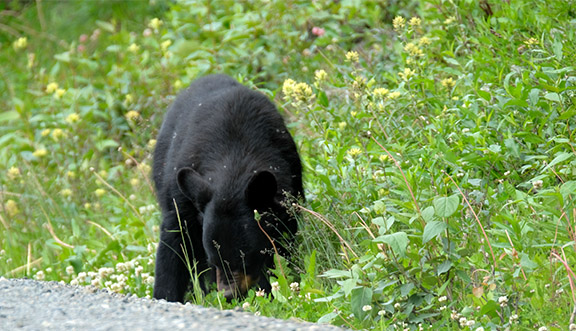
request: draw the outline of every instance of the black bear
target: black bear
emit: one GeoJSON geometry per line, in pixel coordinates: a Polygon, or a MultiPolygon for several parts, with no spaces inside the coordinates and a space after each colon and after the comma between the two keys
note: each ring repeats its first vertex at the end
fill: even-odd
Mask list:
{"type": "Polygon", "coordinates": [[[271,286],[265,271],[273,265],[274,249],[285,252],[286,244],[292,241],[297,229],[297,221],[287,208],[294,197],[304,199],[301,162],[294,142],[275,106],[265,95],[249,89],[227,75],[210,75],[197,80],[178,96],[166,115],[158,137],[153,159],[153,175],[157,196],[162,212],[162,225],[156,260],[154,298],[182,302],[191,282],[190,269],[200,275],[202,291],[207,291],[206,282],[216,282],[218,290],[223,291],[226,298],[241,297],[254,285],[269,291],[271,286]],[[261,216],[257,222],[255,210],[261,216]]]}

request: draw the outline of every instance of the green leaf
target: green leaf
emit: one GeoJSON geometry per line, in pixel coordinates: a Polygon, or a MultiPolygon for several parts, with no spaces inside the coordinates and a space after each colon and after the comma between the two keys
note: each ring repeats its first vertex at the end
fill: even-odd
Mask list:
{"type": "Polygon", "coordinates": [[[563,183],[560,188],[560,192],[563,197],[564,201],[568,201],[569,194],[570,195],[575,195],[576,193],[576,181],[568,181],[564,183],[563,183]]]}
{"type": "Polygon", "coordinates": [[[556,157],[541,171],[543,172],[550,168],[551,167],[568,159],[574,156],[574,154],[572,153],[565,152],[561,152],[556,155],[556,157]]]}
{"type": "Polygon", "coordinates": [[[338,313],[332,312],[329,313],[319,318],[317,321],[318,324],[328,324],[332,322],[338,315],[338,313]]]}
{"type": "Polygon", "coordinates": [[[451,269],[452,265],[452,263],[450,260],[446,260],[438,266],[437,271],[437,275],[440,275],[447,272],[451,269]]]}
{"type": "Polygon", "coordinates": [[[551,92],[553,93],[546,93],[544,96],[545,99],[556,102],[561,102],[561,100],[559,94],[557,93],[551,92]]]}
{"type": "Polygon", "coordinates": [[[351,278],[346,280],[337,282],[341,285],[341,286],[346,296],[350,294],[357,286],[357,280],[353,278],[351,278]]]}
{"type": "Polygon", "coordinates": [[[10,111],[4,112],[0,114],[0,122],[4,122],[18,119],[19,117],[19,113],[15,110],[10,111]]]}
{"type": "Polygon", "coordinates": [[[521,266],[529,271],[530,271],[538,267],[538,264],[531,260],[529,256],[525,253],[521,253],[521,258],[520,262],[521,266]]]}
{"type": "Polygon", "coordinates": [[[396,232],[396,233],[380,236],[375,239],[374,242],[379,242],[388,244],[396,254],[400,255],[401,257],[405,257],[406,250],[409,240],[407,234],[404,232],[396,232]]]}
{"type": "Polygon", "coordinates": [[[482,307],[479,314],[481,316],[486,315],[493,316],[493,313],[499,309],[499,304],[492,300],[488,300],[482,307]]]}
{"type": "Polygon", "coordinates": [[[434,207],[430,206],[422,210],[422,217],[426,223],[428,223],[434,220],[434,207]]]}
{"type": "Polygon", "coordinates": [[[442,217],[448,217],[452,215],[457,209],[459,205],[460,201],[458,195],[453,195],[448,197],[438,197],[434,199],[433,203],[435,211],[437,216],[442,217]]]}
{"type": "Polygon", "coordinates": [[[329,105],[329,101],[325,92],[323,91],[319,91],[317,96],[318,96],[317,100],[318,104],[324,107],[328,107],[329,105]]]}
{"type": "Polygon", "coordinates": [[[61,53],[54,55],[54,57],[57,61],[66,62],[64,63],[69,63],[71,58],[70,57],[70,53],[68,52],[65,52],[61,53]]]}
{"type": "Polygon", "coordinates": [[[358,319],[363,320],[367,312],[363,311],[363,307],[367,305],[371,305],[372,297],[373,293],[371,288],[365,287],[360,287],[353,290],[351,294],[351,299],[350,303],[351,305],[351,309],[354,314],[358,319]]]}
{"type": "Polygon", "coordinates": [[[428,223],[427,223],[424,229],[422,237],[423,244],[427,243],[429,241],[437,236],[443,232],[447,227],[446,223],[441,221],[432,221],[428,223]]]}
{"type": "Polygon", "coordinates": [[[119,145],[116,141],[108,139],[107,140],[103,140],[96,142],[95,147],[100,151],[101,151],[108,148],[114,148],[119,146],[119,145]]]}
{"type": "Polygon", "coordinates": [[[94,23],[103,30],[107,31],[111,33],[114,33],[115,30],[114,25],[108,22],[98,20],[94,23]]]}

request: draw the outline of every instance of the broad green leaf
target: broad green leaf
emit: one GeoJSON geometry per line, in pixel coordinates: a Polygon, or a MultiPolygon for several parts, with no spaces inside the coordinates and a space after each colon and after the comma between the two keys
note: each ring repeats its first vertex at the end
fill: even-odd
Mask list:
{"type": "Polygon", "coordinates": [[[531,260],[527,253],[521,253],[521,258],[520,262],[521,266],[529,271],[534,269],[538,267],[538,264],[531,260]]]}
{"type": "Polygon", "coordinates": [[[437,275],[440,275],[449,271],[452,267],[452,263],[450,260],[446,260],[438,266],[437,271],[437,275]]]}
{"type": "Polygon", "coordinates": [[[379,236],[374,241],[388,244],[392,249],[395,253],[403,257],[405,256],[406,250],[409,240],[407,234],[404,232],[398,232],[390,234],[379,236]]]}
{"type": "Polygon", "coordinates": [[[19,115],[17,111],[13,110],[12,111],[8,111],[1,113],[0,114],[0,122],[4,122],[18,119],[19,117],[19,115]]]}
{"type": "Polygon", "coordinates": [[[422,217],[426,223],[428,223],[434,220],[434,207],[430,206],[429,206],[422,210],[422,217]]]}
{"type": "Polygon", "coordinates": [[[351,294],[351,299],[350,303],[351,305],[351,309],[354,314],[358,319],[362,320],[367,313],[363,309],[363,307],[371,304],[373,293],[372,289],[367,287],[360,287],[353,290],[351,294]]]}
{"type": "Polygon", "coordinates": [[[547,170],[549,168],[570,158],[574,156],[574,154],[572,153],[565,152],[561,152],[556,155],[556,157],[541,171],[543,172],[547,170]]]}
{"type": "Polygon", "coordinates": [[[357,282],[356,279],[351,278],[343,281],[341,281],[337,282],[341,285],[343,292],[344,290],[345,295],[349,295],[357,286],[357,282]]]}
{"type": "Polygon", "coordinates": [[[436,215],[440,217],[448,217],[452,215],[457,209],[459,205],[460,201],[458,195],[454,195],[447,197],[438,197],[434,199],[433,203],[436,215]]]}
{"type": "Polygon", "coordinates": [[[441,221],[432,221],[428,223],[427,223],[424,229],[422,237],[423,244],[427,243],[429,241],[434,238],[438,235],[442,233],[447,227],[446,223],[441,221]]]}
{"type": "Polygon", "coordinates": [[[492,300],[489,300],[481,307],[480,312],[480,316],[487,315],[488,315],[492,316],[495,311],[499,309],[499,304],[492,300]]]}
{"type": "Polygon", "coordinates": [[[65,52],[61,53],[54,55],[54,57],[57,61],[66,62],[64,63],[69,63],[71,59],[70,57],[70,53],[68,52],[65,52]]]}
{"type": "Polygon", "coordinates": [[[561,102],[561,100],[559,94],[557,93],[551,92],[553,93],[546,93],[544,96],[545,99],[556,102],[561,102]]]}
{"type": "Polygon", "coordinates": [[[568,181],[564,183],[563,183],[561,187],[560,188],[560,192],[563,197],[565,201],[567,200],[569,195],[575,195],[576,193],[576,181],[568,181]]]}
{"type": "Polygon", "coordinates": [[[101,151],[107,148],[113,148],[119,146],[119,145],[116,141],[108,139],[107,140],[103,140],[96,142],[95,147],[100,151],[101,151]]]}
{"type": "Polygon", "coordinates": [[[318,324],[327,324],[331,323],[334,319],[334,318],[338,317],[338,313],[334,312],[331,312],[319,318],[317,321],[318,324]]]}

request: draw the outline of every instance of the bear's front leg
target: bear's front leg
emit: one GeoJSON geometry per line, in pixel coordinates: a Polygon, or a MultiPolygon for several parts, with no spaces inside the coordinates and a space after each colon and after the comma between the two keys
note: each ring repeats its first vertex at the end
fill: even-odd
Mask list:
{"type": "Polygon", "coordinates": [[[161,229],[160,241],[158,245],[155,270],[155,278],[154,291],[153,295],[155,299],[164,299],[171,302],[183,302],[185,293],[190,283],[190,274],[188,266],[194,266],[194,261],[192,255],[191,248],[187,239],[188,232],[184,226],[180,227],[173,212],[165,214],[161,229]]]}

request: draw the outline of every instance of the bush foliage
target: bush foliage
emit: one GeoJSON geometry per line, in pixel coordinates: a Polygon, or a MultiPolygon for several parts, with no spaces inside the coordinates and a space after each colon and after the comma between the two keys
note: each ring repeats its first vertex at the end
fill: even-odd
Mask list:
{"type": "Polygon", "coordinates": [[[568,1],[444,1],[282,1],[183,0],[172,2],[8,2],[0,7],[0,107],[0,275],[62,281],[144,296],[151,295],[154,258],[160,218],[150,178],[151,154],[164,111],[177,93],[195,78],[210,73],[227,73],[273,98],[290,124],[303,159],[308,202],[300,207],[300,239],[292,261],[280,261],[274,271],[272,296],[253,289],[244,301],[227,303],[218,292],[190,297],[192,302],[223,308],[238,306],[258,314],[339,325],[356,329],[575,329],[576,153],[576,79],[574,66],[576,38],[576,5],[568,1]]]}

